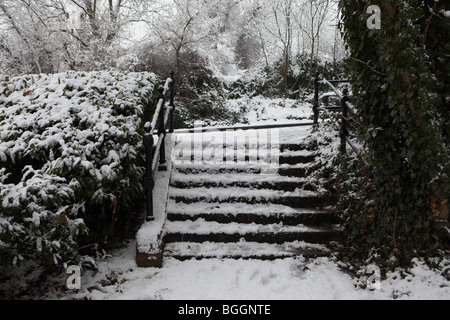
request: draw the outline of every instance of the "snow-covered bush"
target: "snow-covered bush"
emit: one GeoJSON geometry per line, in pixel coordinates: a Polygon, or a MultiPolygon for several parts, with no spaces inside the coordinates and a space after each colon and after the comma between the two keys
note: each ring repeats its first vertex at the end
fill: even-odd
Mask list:
{"type": "Polygon", "coordinates": [[[310,79],[310,59],[308,55],[304,54],[300,54],[290,61],[286,76],[286,87],[284,81],[284,63],[282,59],[274,61],[270,66],[266,66],[249,73],[242,77],[234,83],[227,84],[230,99],[240,98],[245,95],[252,97],[260,95],[269,98],[277,98],[283,96],[294,99],[305,99],[307,95],[313,92],[315,71],[319,72],[321,78],[334,79],[343,79],[348,78],[344,61],[337,61],[333,64],[319,59],[314,60],[312,66],[313,73],[310,79]]]}
{"type": "Polygon", "coordinates": [[[142,194],[141,180],[143,173],[142,159],[139,149],[142,145],[141,130],[144,114],[150,114],[149,109],[153,104],[153,95],[157,76],[148,73],[93,72],[87,73],[68,72],[54,75],[28,75],[14,78],[0,77],[0,201],[0,260],[4,266],[14,264],[23,259],[39,260],[44,263],[55,263],[66,262],[75,256],[81,236],[89,232],[89,221],[98,221],[98,215],[105,215],[105,208],[113,219],[121,204],[136,201],[142,194]]]}
{"type": "Polygon", "coordinates": [[[138,53],[136,57],[139,62],[136,66],[137,69],[153,70],[156,74],[164,74],[169,70],[174,70],[176,79],[177,111],[175,115],[175,128],[193,127],[195,121],[201,120],[207,123],[211,123],[222,121],[232,120],[225,107],[226,93],[222,81],[216,76],[207,60],[200,54],[196,51],[187,49],[180,52],[177,59],[174,53],[168,48],[164,47],[164,51],[155,44],[143,42],[137,49],[138,53]],[[177,60],[181,61],[179,65],[175,63],[177,60]]]}

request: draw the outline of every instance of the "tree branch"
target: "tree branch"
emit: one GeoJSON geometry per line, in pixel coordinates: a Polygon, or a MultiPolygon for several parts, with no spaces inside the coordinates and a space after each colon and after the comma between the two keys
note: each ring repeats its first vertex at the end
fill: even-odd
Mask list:
{"type": "Polygon", "coordinates": [[[350,57],[350,59],[358,62],[363,64],[371,70],[376,73],[382,76],[387,76],[386,74],[379,71],[378,71],[372,67],[367,63],[361,60],[356,58],[350,57]]]}

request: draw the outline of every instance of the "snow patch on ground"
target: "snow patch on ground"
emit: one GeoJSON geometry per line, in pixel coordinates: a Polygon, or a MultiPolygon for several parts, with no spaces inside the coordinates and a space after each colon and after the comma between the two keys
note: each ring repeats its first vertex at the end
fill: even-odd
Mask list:
{"type": "Polygon", "coordinates": [[[275,99],[270,99],[259,96],[251,98],[244,96],[244,97],[227,101],[227,109],[231,111],[239,112],[243,111],[245,115],[243,119],[247,120],[242,124],[256,124],[260,125],[279,124],[306,123],[311,122],[312,110],[312,104],[306,102],[302,102],[298,100],[281,98],[275,99]]]}
{"type": "Polygon", "coordinates": [[[342,271],[334,258],[320,258],[307,260],[300,257],[272,261],[220,259],[179,261],[171,258],[166,258],[162,269],[152,268],[137,268],[134,258],[135,241],[132,241],[127,248],[116,252],[106,261],[100,263],[98,272],[89,271],[83,274],[81,290],[47,297],[64,299],[125,300],[287,300],[308,300],[323,299],[328,300],[407,299],[448,300],[450,296],[450,282],[438,273],[432,270],[419,260],[415,260],[415,267],[411,269],[411,275],[404,278],[397,272],[388,274],[387,279],[382,281],[379,290],[362,289],[357,284],[357,279],[342,271]]]}

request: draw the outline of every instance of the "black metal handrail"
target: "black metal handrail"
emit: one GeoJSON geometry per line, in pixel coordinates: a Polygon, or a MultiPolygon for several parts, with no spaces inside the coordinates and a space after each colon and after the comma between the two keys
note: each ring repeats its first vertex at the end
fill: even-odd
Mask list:
{"type": "Polygon", "coordinates": [[[152,122],[147,122],[144,127],[145,133],[143,140],[144,140],[146,167],[146,173],[144,179],[144,189],[146,197],[146,221],[154,221],[153,206],[154,175],[159,161],[158,171],[167,171],[166,158],[166,138],[167,133],[166,129],[168,120],[169,122],[169,134],[174,132],[174,107],[175,84],[174,72],[172,70],[170,78],[165,81],[163,86],[159,86],[157,99],[158,103],[153,117],[152,122]],[[154,137],[156,128],[158,126],[157,134],[158,138],[156,145],[154,137]],[[169,104],[166,108],[166,96],[169,92],[169,104]]]}
{"type": "Polygon", "coordinates": [[[354,116],[358,113],[351,103],[348,94],[348,90],[346,87],[342,92],[331,83],[346,83],[351,81],[349,80],[328,80],[324,78],[321,81],[319,78],[319,73],[316,73],[314,84],[315,84],[315,89],[313,110],[314,116],[314,124],[318,124],[318,119],[319,111],[324,111],[333,110],[342,111],[340,131],[341,145],[340,150],[341,154],[345,154],[347,149],[347,144],[351,146],[352,149],[358,156],[365,165],[368,166],[367,162],[361,155],[361,150],[356,147],[356,146],[350,139],[348,128],[349,118],[349,114],[354,116]],[[321,84],[327,85],[334,92],[334,96],[337,96],[340,100],[340,105],[337,107],[320,107],[319,86],[321,84]]]}

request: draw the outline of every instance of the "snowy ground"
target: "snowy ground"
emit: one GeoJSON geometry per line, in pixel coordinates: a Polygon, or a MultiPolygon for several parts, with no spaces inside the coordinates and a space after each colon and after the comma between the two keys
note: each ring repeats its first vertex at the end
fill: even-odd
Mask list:
{"type": "Polygon", "coordinates": [[[52,298],[63,299],[77,299],[152,300],[156,299],[169,300],[329,300],[395,299],[415,299],[446,300],[450,299],[450,283],[442,276],[431,270],[424,264],[418,261],[409,275],[402,279],[399,272],[389,273],[386,280],[382,280],[379,289],[371,290],[361,288],[357,279],[342,270],[336,260],[331,258],[320,258],[309,260],[294,258],[272,261],[215,259],[198,261],[192,260],[182,262],[168,258],[164,260],[164,265],[162,269],[151,268],[147,269],[137,268],[134,258],[135,244],[133,240],[126,249],[115,252],[112,257],[99,264],[99,269],[95,274],[89,271],[82,275],[81,291],[75,292],[69,291],[52,298]]]}
{"type": "MultiPolygon", "coordinates": [[[[137,267],[135,261],[136,241],[131,241],[126,248],[117,251],[104,261],[99,263],[99,268],[97,272],[88,271],[82,274],[81,290],[54,294],[46,297],[52,299],[89,299],[98,300],[102,299],[187,300],[272,300],[323,299],[330,300],[349,299],[353,300],[368,299],[436,299],[450,300],[450,282],[437,271],[432,270],[419,260],[415,260],[415,266],[408,273],[394,272],[388,274],[371,290],[364,288],[369,280],[376,284],[378,280],[367,276],[355,277],[358,271],[346,272],[345,266],[335,258],[320,258],[307,260],[300,257],[271,261],[214,259],[198,261],[192,260],[182,262],[169,258],[165,258],[163,268],[159,269],[154,268],[144,269],[137,267]]],[[[277,118],[277,123],[288,123],[292,118],[292,111],[301,118],[309,118],[311,113],[310,104],[299,104],[291,100],[268,100],[257,98],[249,102],[250,108],[247,116],[251,124],[274,123],[273,119],[277,118]]],[[[440,269],[448,271],[450,258],[441,262],[440,269]]],[[[243,101],[233,101],[232,104],[239,104],[243,101]]]]}
{"type": "MultiPolygon", "coordinates": [[[[416,260],[413,268],[406,273],[398,271],[389,273],[380,282],[355,270],[349,273],[345,266],[335,258],[320,258],[307,260],[301,257],[271,261],[215,259],[198,261],[192,260],[182,262],[166,257],[162,268],[138,268],[135,261],[136,241],[132,240],[123,248],[115,251],[98,264],[98,271],[84,271],[81,276],[81,290],[61,289],[49,289],[39,298],[47,299],[138,300],[307,300],[324,299],[328,300],[409,299],[450,300],[450,282],[440,273],[449,271],[450,259],[443,260],[438,271],[432,270],[422,261],[416,260]],[[369,280],[378,284],[374,289],[364,288],[369,280]],[[363,277],[355,277],[356,273],[363,277]]],[[[270,100],[255,98],[249,102],[247,118],[251,124],[288,123],[293,119],[305,121],[311,116],[311,106],[307,103],[300,103],[290,100],[270,100]]],[[[62,274],[59,280],[63,285],[70,274],[62,274]]],[[[244,100],[229,102],[238,108],[244,100]]],[[[0,289],[4,288],[6,284],[0,284],[0,289]]]]}
{"type": "Polygon", "coordinates": [[[238,111],[243,110],[247,111],[245,118],[249,124],[265,125],[269,124],[281,124],[305,122],[311,122],[312,110],[312,104],[291,99],[267,99],[260,96],[252,98],[245,97],[233,100],[228,100],[227,107],[230,110],[238,111]]]}

